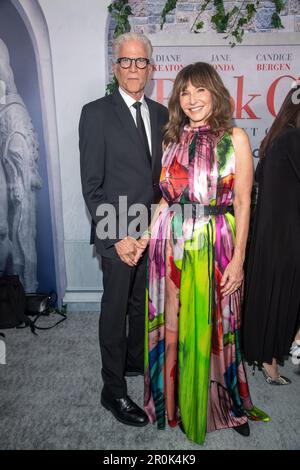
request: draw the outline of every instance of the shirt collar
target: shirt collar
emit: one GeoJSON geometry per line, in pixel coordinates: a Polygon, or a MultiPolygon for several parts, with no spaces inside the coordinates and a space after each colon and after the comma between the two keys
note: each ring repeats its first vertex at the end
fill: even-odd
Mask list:
{"type": "MultiPolygon", "coordinates": [[[[120,87],[119,86],[119,91],[126,104],[128,107],[129,109],[134,103],[138,100],[136,100],[129,95],[120,87]]],[[[146,106],[146,104],[145,100],[144,95],[138,101],[142,103],[143,106],[146,106]]]]}

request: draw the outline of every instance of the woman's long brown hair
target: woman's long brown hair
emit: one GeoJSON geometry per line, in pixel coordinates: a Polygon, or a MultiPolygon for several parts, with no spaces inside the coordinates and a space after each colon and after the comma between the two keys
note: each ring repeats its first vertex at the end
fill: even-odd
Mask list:
{"type": "Polygon", "coordinates": [[[263,159],[265,156],[267,148],[271,147],[273,143],[275,138],[279,135],[282,130],[287,127],[300,127],[300,84],[290,90],[287,95],[273,123],[264,139],[262,140],[261,145],[259,151],[259,158],[263,159]]]}
{"type": "Polygon", "coordinates": [[[189,122],[180,105],[180,95],[187,87],[189,83],[198,88],[203,87],[209,90],[212,95],[212,112],[208,119],[207,124],[210,125],[212,132],[216,132],[222,129],[232,129],[232,109],[230,95],[227,89],[224,85],[219,75],[211,65],[204,62],[197,62],[183,68],[178,74],[175,80],[168,106],[169,110],[169,121],[165,128],[164,141],[164,145],[171,143],[178,142],[182,130],[185,124],[189,122]]]}

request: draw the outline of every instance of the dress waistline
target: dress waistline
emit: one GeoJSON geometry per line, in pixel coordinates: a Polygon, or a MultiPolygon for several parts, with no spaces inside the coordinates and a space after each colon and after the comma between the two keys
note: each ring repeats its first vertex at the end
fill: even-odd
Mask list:
{"type": "Polygon", "coordinates": [[[168,201],[169,208],[177,205],[189,208],[191,206],[192,210],[191,217],[195,218],[203,216],[215,216],[224,214],[229,212],[234,215],[233,205],[220,205],[216,206],[204,205],[196,201],[185,201],[184,203],[178,202],[172,202],[168,201]]]}

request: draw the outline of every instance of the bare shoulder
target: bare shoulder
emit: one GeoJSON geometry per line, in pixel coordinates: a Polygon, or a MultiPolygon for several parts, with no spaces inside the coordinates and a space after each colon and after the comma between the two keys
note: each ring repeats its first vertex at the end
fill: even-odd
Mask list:
{"type": "Polygon", "coordinates": [[[240,159],[244,162],[245,158],[252,159],[252,153],[249,139],[248,135],[243,129],[236,127],[235,126],[232,130],[232,141],[235,153],[236,156],[238,160],[240,159]]]}
{"type": "Polygon", "coordinates": [[[237,127],[233,127],[232,130],[232,140],[234,145],[242,145],[246,143],[249,143],[249,138],[247,133],[241,128],[237,127]]]}

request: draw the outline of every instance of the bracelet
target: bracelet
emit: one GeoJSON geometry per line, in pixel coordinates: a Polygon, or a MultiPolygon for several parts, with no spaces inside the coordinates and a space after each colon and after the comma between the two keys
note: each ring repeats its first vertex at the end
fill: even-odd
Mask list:
{"type": "Polygon", "coordinates": [[[151,238],[151,231],[149,228],[145,230],[141,236],[141,238],[145,238],[148,237],[146,238],[151,238]]]}

